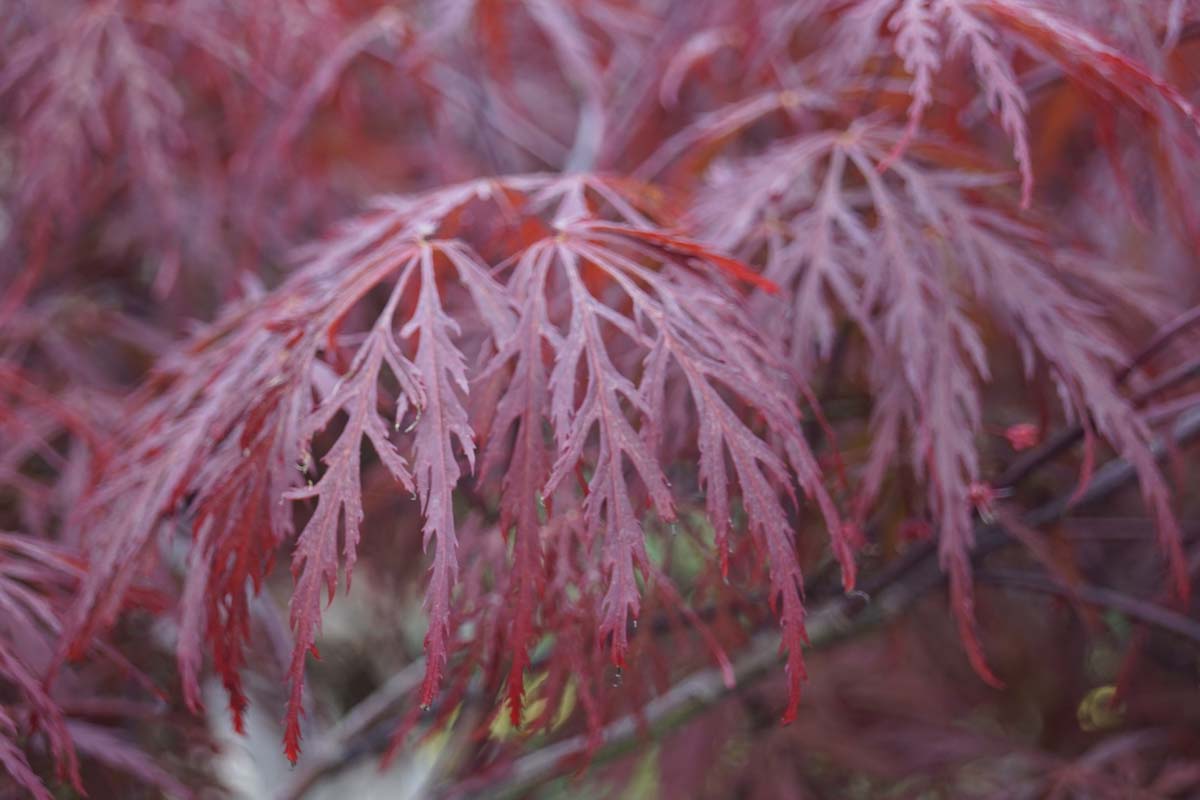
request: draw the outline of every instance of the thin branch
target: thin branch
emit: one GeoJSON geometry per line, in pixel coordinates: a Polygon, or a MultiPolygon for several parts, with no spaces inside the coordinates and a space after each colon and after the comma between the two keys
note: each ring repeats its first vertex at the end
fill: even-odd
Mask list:
{"type": "Polygon", "coordinates": [[[1155,335],[1129,362],[1114,378],[1119,383],[1123,383],[1137,367],[1144,363],[1164,348],[1178,335],[1188,328],[1200,322],[1200,304],[1181,314],[1169,323],[1161,328],[1155,335]]]}
{"type": "Polygon", "coordinates": [[[1200,623],[1174,611],[1111,589],[1088,585],[1067,586],[1032,571],[996,568],[978,571],[977,578],[982,581],[1005,587],[1066,597],[1088,604],[1118,611],[1133,619],[1179,635],[1200,645],[1200,623]]]}
{"type": "Polygon", "coordinates": [[[350,745],[379,723],[391,715],[395,708],[419,686],[425,674],[425,658],[418,658],[394,674],[381,686],[347,712],[337,723],[306,749],[301,760],[288,783],[277,796],[281,800],[295,800],[301,797],[322,777],[345,763],[350,745]]]}

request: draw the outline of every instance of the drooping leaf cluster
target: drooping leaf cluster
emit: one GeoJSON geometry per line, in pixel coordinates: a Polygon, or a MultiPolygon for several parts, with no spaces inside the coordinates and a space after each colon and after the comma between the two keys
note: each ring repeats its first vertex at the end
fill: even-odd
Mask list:
{"type": "Polygon", "coordinates": [[[1170,598],[1186,605],[1193,574],[1157,436],[1194,404],[1186,325],[1138,357],[1133,343],[1194,302],[1200,115],[1193,104],[1197,7],[1183,0],[1149,4],[1071,0],[843,0],[668,3],[595,0],[484,2],[19,1],[0,27],[0,146],[11,167],[0,181],[6,238],[0,276],[0,530],[0,590],[18,623],[0,635],[0,678],[17,699],[0,707],[0,761],[23,788],[46,797],[21,739],[43,735],[61,775],[80,786],[76,749],[174,791],[173,779],[110,733],[66,718],[62,677],[117,656],[111,631],[158,586],[176,586],[171,640],[183,703],[199,712],[209,668],[226,690],[235,728],[244,729],[258,605],[289,560],[286,756],[296,762],[313,701],[304,692],[326,605],[351,581],[365,540],[392,542],[390,560],[371,567],[424,577],[424,676],[410,703],[444,722],[482,695],[487,728],[506,708],[511,727],[552,733],[569,717],[594,740],[621,709],[604,691],[615,673],[645,676],[632,703],[661,691],[679,669],[711,658],[733,683],[732,657],[758,627],[779,624],[787,687],[785,721],[801,714],[807,573],[850,594],[913,538],[933,537],[966,657],[983,681],[1000,686],[980,637],[972,561],[977,534],[1036,467],[996,452],[995,430],[1022,428],[1022,449],[1063,426],[1083,442],[1059,476],[1068,505],[1085,494],[1103,458],[1121,458],[1135,474],[1170,598]],[[394,496],[390,518],[370,515],[372,490],[394,496]],[[655,645],[665,635],[696,642],[686,654],[655,645]]]}

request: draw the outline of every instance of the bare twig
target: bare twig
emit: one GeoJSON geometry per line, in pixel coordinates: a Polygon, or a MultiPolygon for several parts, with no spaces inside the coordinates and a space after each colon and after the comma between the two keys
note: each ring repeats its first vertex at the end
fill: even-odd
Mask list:
{"type": "Polygon", "coordinates": [[[1158,628],[1175,633],[1200,644],[1200,623],[1167,608],[1106,588],[1087,585],[1066,586],[1043,575],[1024,570],[1004,569],[979,570],[976,577],[981,581],[1028,591],[1069,597],[1089,605],[1112,609],[1134,619],[1158,628]]]}
{"type": "Polygon", "coordinates": [[[381,686],[361,702],[353,707],[331,728],[306,749],[300,762],[290,781],[277,796],[282,800],[294,800],[301,797],[318,780],[344,763],[351,744],[393,713],[396,706],[420,684],[425,672],[425,662],[422,658],[415,660],[394,674],[381,686]]]}
{"type": "Polygon", "coordinates": [[[1200,322],[1200,304],[1181,314],[1169,323],[1161,328],[1154,336],[1128,363],[1114,378],[1119,383],[1123,383],[1131,375],[1134,370],[1159,352],[1171,342],[1174,338],[1185,330],[1200,322]]]}

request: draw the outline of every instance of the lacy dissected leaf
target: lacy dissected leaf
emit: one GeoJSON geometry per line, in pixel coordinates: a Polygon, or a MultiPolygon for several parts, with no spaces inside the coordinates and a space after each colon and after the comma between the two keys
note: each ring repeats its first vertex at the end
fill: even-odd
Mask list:
{"type": "Polygon", "coordinates": [[[317,498],[317,506],[298,539],[292,565],[297,584],[291,603],[291,621],[296,638],[291,671],[292,682],[286,748],[293,761],[298,753],[304,654],[313,648],[319,622],[321,586],[332,596],[337,584],[339,531],[342,539],[342,560],[348,582],[355,559],[361,519],[360,448],[365,437],[401,487],[417,493],[425,520],[425,542],[434,544],[432,575],[426,595],[431,625],[427,638],[428,668],[423,696],[427,704],[437,688],[448,647],[451,590],[458,574],[452,493],[461,475],[455,445],[473,462],[474,444],[463,401],[467,388],[464,358],[454,341],[460,328],[445,312],[438,286],[439,274],[448,266],[479,303],[475,311],[499,327],[506,323],[505,305],[485,267],[464,247],[452,242],[427,242],[404,230],[342,264],[335,244],[333,259],[316,259],[321,269],[361,268],[357,281],[326,311],[322,327],[309,327],[314,339],[332,336],[351,305],[384,279],[392,282],[389,298],[337,384],[301,424],[303,454],[313,434],[325,429],[339,412],[347,416],[340,435],[322,458],[326,469],[315,485],[286,494],[290,499],[317,498]],[[389,427],[379,412],[379,376],[385,363],[398,386],[392,428],[399,430],[410,409],[416,418],[404,430],[411,435],[411,470],[391,440],[389,427]],[[398,319],[396,311],[410,289],[416,293],[415,303],[398,319]],[[400,342],[416,339],[410,356],[400,342]]]}
{"type": "Polygon", "coordinates": [[[6,704],[0,707],[0,761],[11,776],[35,796],[48,797],[48,792],[32,772],[17,740],[18,731],[30,733],[39,729],[45,733],[60,778],[67,778],[76,789],[81,789],[78,760],[63,712],[44,684],[42,674],[54,649],[53,637],[59,632],[63,610],[81,571],[77,559],[73,561],[62,551],[38,539],[0,531],[0,611],[6,620],[0,639],[0,679],[6,686],[6,704]],[[8,697],[18,698],[10,706],[8,697]],[[26,727],[36,719],[32,730],[26,727]]]}
{"type": "Polygon", "coordinates": [[[788,329],[775,322],[768,327],[781,338],[789,355],[810,376],[815,357],[828,358],[835,342],[837,306],[859,317],[861,328],[873,330],[864,318],[865,307],[857,287],[863,276],[862,260],[871,248],[871,235],[867,225],[843,193],[847,159],[836,134],[815,134],[737,166],[729,165],[713,172],[714,191],[693,210],[692,225],[720,247],[751,257],[763,253],[765,277],[781,287],[790,307],[777,320],[787,320],[788,329]],[[728,191],[747,199],[729,212],[728,191]],[[804,208],[806,213],[791,218],[791,209],[804,208]],[[828,159],[824,175],[816,170],[828,159]]]}
{"type": "MultiPolygon", "coordinates": [[[[316,645],[323,591],[332,598],[340,570],[354,567],[362,519],[363,440],[405,493],[413,491],[423,513],[426,546],[433,546],[423,705],[432,704],[451,652],[458,563],[453,493],[473,458],[478,432],[468,413],[475,380],[484,387],[477,400],[497,406],[479,411],[489,465],[505,470],[499,507],[516,537],[513,615],[502,623],[515,634],[509,701],[517,708],[544,573],[539,542],[541,518],[579,510],[606,587],[598,602],[598,632],[618,665],[627,657],[629,627],[640,607],[639,579],[651,576],[642,529],[646,505],[670,522],[676,505],[663,467],[665,441],[699,447],[710,512],[725,551],[736,497],[753,536],[764,544],[788,635],[789,669],[799,687],[803,615],[788,496],[794,478],[817,503],[834,537],[847,585],[853,584],[853,555],[802,435],[788,374],[741,316],[728,280],[763,283],[742,264],[700,244],[660,230],[613,184],[593,178],[521,177],[456,186],[422,196],[384,199],[379,208],[309,250],[294,277],[280,289],[233,312],[175,358],[163,364],[148,390],[140,428],[152,432],[129,445],[112,477],[92,498],[98,559],[72,614],[68,640],[79,641],[107,624],[140,559],[164,530],[162,519],[183,513],[193,534],[178,650],[187,697],[197,707],[201,642],[208,637],[238,725],[246,702],[238,675],[249,630],[248,591],[259,589],[278,547],[291,536],[291,514],[277,499],[315,499],[293,550],[291,693],[284,741],[289,758],[298,755],[305,655],[316,645]],[[542,235],[501,266],[502,284],[464,241],[430,238],[482,208],[546,218],[542,235]],[[666,430],[661,406],[686,386],[698,429],[666,430]],[[293,465],[316,470],[309,450],[319,442],[323,467],[304,488],[293,465]],[[472,376],[467,353],[492,359],[472,376]],[[132,493],[141,499],[135,506],[114,501],[132,493]]],[[[489,250],[505,243],[484,238],[477,245],[489,250]]]]}
{"type": "MultiPolygon", "coordinates": [[[[461,475],[454,449],[456,441],[473,468],[474,462],[473,432],[460,396],[469,390],[463,356],[450,340],[459,327],[444,312],[437,294],[431,252],[426,249],[421,255],[421,288],[416,310],[404,329],[405,336],[420,336],[414,364],[426,383],[426,400],[415,428],[415,462],[417,489],[425,514],[425,547],[434,540],[436,550],[427,600],[431,623],[426,642],[429,664],[422,694],[423,703],[428,704],[436,691],[447,648],[451,588],[457,577],[457,545],[454,535],[454,518],[451,494],[461,475]]],[[[464,251],[456,265],[465,272],[459,277],[465,282],[488,280],[484,266],[470,260],[464,251]]]]}
{"type": "Polygon", "coordinates": [[[981,675],[990,677],[973,634],[969,566],[975,507],[987,505],[977,440],[983,430],[981,386],[988,381],[988,363],[976,313],[985,309],[1020,345],[1029,379],[1038,365],[1049,365],[1067,416],[1095,429],[1137,467],[1147,505],[1153,510],[1177,585],[1182,586],[1178,530],[1169,507],[1169,493],[1150,450],[1151,431],[1112,378],[1123,353],[1089,299],[1075,287],[1090,283],[1101,296],[1111,291],[1109,276],[1087,277],[1067,263],[1057,264],[1047,236],[982,200],[998,183],[986,174],[932,169],[910,158],[895,158],[887,174],[875,168],[908,133],[859,124],[844,134],[815,134],[788,142],[715,176],[723,207],[736,197],[737,214],[720,214],[715,206],[699,205],[693,221],[733,252],[765,253],[765,276],[780,284],[788,307],[772,310],[775,300],[763,300],[760,306],[806,374],[831,355],[838,316],[844,314],[858,326],[874,357],[870,373],[873,399],[870,452],[863,465],[857,515],[862,519],[873,503],[910,433],[909,462],[926,483],[929,507],[940,533],[940,548],[970,654],[981,675]]]}
{"type": "Polygon", "coordinates": [[[293,279],[278,292],[233,313],[177,356],[187,363],[164,363],[140,418],[149,434],[130,444],[112,478],[93,498],[98,557],[71,616],[68,639],[78,642],[107,623],[137,570],[130,569],[152,544],[163,518],[186,504],[194,533],[178,649],[186,694],[193,707],[200,704],[196,675],[204,636],[213,642],[215,663],[229,691],[236,725],[245,706],[238,673],[249,628],[248,589],[259,590],[279,545],[292,535],[292,514],[279,498],[317,498],[317,504],[298,538],[292,563],[297,587],[290,607],[295,642],[287,733],[288,755],[298,753],[304,657],[317,635],[322,585],[332,592],[342,558],[348,571],[353,567],[361,518],[360,449],[364,438],[402,487],[420,494],[430,537],[436,540],[435,578],[431,585],[431,652],[440,646],[455,561],[449,494],[458,478],[451,437],[469,454],[471,442],[461,401],[463,360],[451,339],[458,328],[440,309],[439,286],[445,272],[454,276],[478,319],[503,326],[507,305],[484,267],[462,245],[421,239],[428,223],[484,190],[471,185],[430,198],[417,210],[402,201],[369,217],[312,251],[293,279]],[[309,488],[298,488],[297,465],[309,469],[309,442],[341,414],[345,417],[340,433],[324,454],[325,471],[309,488]],[[385,287],[390,298],[346,357],[342,328],[376,287],[385,287]],[[382,417],[380,385],[384,365],[397,386],[391,426],[382,417]],[[392,431],[410,409],[418,415],[404,433],[413,453],[402,456],[392,431]],[[139,503],[115,502],[132,493],[139,503]]]}
{"type": "Polygon", "coordinates": [[[833,41],[851,48],[831,47],[829,51],[842,60],[855,53],[860,61],[874,54],[871,43],[884,28],[894,34],[893,49],[912,78],[908,123],[904,133],[881,164],[885,167],[901,156],[917,134],[923,116],[935,103],[935,78],[948,59],[965,49],[984,91],[989,109],[998,115],[1003,129],[1012,141],[1014,155],[1022,175],[1024,202],[1028,205],[1033,187],[1033,170],[1026,119],[1028,101],[1011,64],[1011,54],[1000,47],[995,30],[980,19],[974,0],[866,0],[858,3],[830,30],[833,41]]]}
{"type": "Polygon", "coordinates": [[[30,766],[25,754],[17,744],[17,726],[4,708],[0,706],[0,764],[15,782],[37,800],[51,800],[52,795],[30,766]]]}
{"type": "MultiPolygon", "coordinates": [[[[528,246],[514,266],[509,280],[522,309],[512,339],[503,344],[490,370],[512,361],[515,367],[499,406],[498,432],[517,427],[512,459],[521,471],[506,478],[505,493],[520,489],[515,503],[506,502],[506,518],[517,523],[517,536],[537,540],[537,491],[554,500],[554,513],[561,513],[564,486],[574,474],[584,489],[582,508],[586,526],[599,534],[607,588],[600,608],[600,633],[618,667],[626,661],[629,628],[641,609],[638,576],[649,580],[641,507],[650,506],[665,523],[675,518],[675,505],[661,461],[662,409],[668,384],[682,380],[695,410],[701,476],[722,562],[726,558],[735,485],[752,534],[765,542],[788,639],[789,667],[798,689],[803,621],[799,573],[787,509],[781,503],[794,473],[821,508],[830,531],[839,532],[836,509],[819,481],[818,469],[795,423],[799,414],[768,348],[738,318],[737,308],[708,273],[695,271],[695,263],[706,263],[712,274],[744,275],[745,267],[687,240],[634,226],[587,220],[579,203],[568,194],[555,213],[556,235],[528,246]],[[540,484],[549,455],[541,428],[547,421],[554,433],[556,452],[543,488],[540,484]],[[771,434],[767,438],[746,421],[742,408],[752,408],[771,434]],[[545,373],[543,350],[553,355],[553,369],[545,373]]],[[[838,546],[848,586],[853,584],[853,555],[847,547],[838,546]]],[[[537,547],[531,545],[525,569],[536,569],[537,547]]],[[[530,578],[528,591],[535,591],[539,581],[530,578]]]]}
{"type": "Polygon", "coordinates": [[[1159,470],[1150,447],[1153,432],[1112,380],[1115,370],[1127,360],[1123,350],[1106,329],[1102,315],[1093,304],[1070,293],[1056,278],[1056,264],[1036,232],[988,209],[949,204],[955,190],[951,182],[946,204],[961,214],[949,222],[959,230],[952,240],[959,248],[961,258],[993,307],[1013,328],[1020,344],[1027,377],[1032,378],[1038,356],[1051,365],[1051,375],[1067,415],[1080,421],[1089,437],[1095,432],[1103,436],[1137,471],[1144,501],[1156,519],[1158,533],[1177,591],[1186,594],[1188,583],[1181,534],[1171,508],[1171,492],[1159,470]]]}
{"type": "Polygon", "coordinates": [[[934,75],[941,65],[939,30],[935,24],[934,11],[928,0],[902,0],[890,19],[888,26],[895,34],[895,49],[905,68],[914,77],[911,88],[912,102],[908,111],[909,122],[905,137],[912,137],[919,128],[922,115],[934,103],[933,90],[934,75]]]}
{"type": "MultiPolygon", "coordinates": [[[[951,0],[935,0],[935,8],[944,15],[951,31],[949,44],[952,49],[964,46],[969,49],[973,67],[984,88],[988,108],[998,115],[1002,127],[1013,143],[1013,153],[1022,175],[1022,204],[1028,206],[1031,201],[1034,177],[1026,119],[1028,102],[1006,54],[997,47],[995,36],[979,19],[966,4],[951,0]]],[[[906,137],[916,134],[911,123],[906,137]]]]}
{"type": "MultiPolygon", "coordinates": [[[[77,789],[81,787],[76,754],[59,707],[45,690],[40,679],[23,663],[10,642],[0,643],[0,678],[16,689],[30,714],[39,720],[41,726],[46,731],[60,776],[68,778],[77,789]]],[[[0,734],[4,741],[3,748],[10,753],[4,760],[6,767],[14,777],[28,787],[31,783],[22,754],[16,743],[16,728],[6,716],[0,734]]]]}
{"type": "Polygon", "coordinates": [[[88,391],[54,393],[40,387],[41,380],[29,371],[0,360],[0,454],[0,486],[14,489],[15,510],[23,531],[44,536],[64,509],[71,509],[96,481],[110,455],[110,443],[91,413],[105,406],[106,396],[88,391]],[[37,468],[39,464],[53,465],[52,471],[37,468]]]}
{"type": "Polygon", "coordinates": [[[19,181],[15,182],[14,207],[31,231],[48,231],[80,222],[80,188],[95,185],[104,160],[117,156],[128,159],[130,172],[137,177],[129,182],[138,201],[157,216],[159,243],[181,223],[179,201],[174,185],[173,160],[186,138],[181,123],[183,100],[169,78],[164,55],[145,45],[144,34],[131,10],[118,3],[91,4],[81,8],[74,4],[53,2],[27,20],[18,15],[17,31],[27,22],[33,29],[8,44],[11,48],[0,71],[0,95],[21,111],[14,124],[20,155],[19,181]]]}
{"type": "Polygon", "coordinates": [[[517,307],[523,309],[509,337],[500,344],[499,351],[483,375],[502,374],[511,363],[507,389],[497,402],[481,474],[491,474],[494,464],[508,456],[501,489],[501,529],[513,531],[513,616],[511,634],[512,661],[508,678],[510,717],[514,726],[520,723],[525,674],[534,637],[534,613],[544,586],[541,503],[552,453],[544,438],[548,373],[542,340],[552,332],[545,294],[551,251],[529,249],[518,260],[510,283],[517,307]],[[507,455],[503,449],[505,434],[515,428],[513,444],[507,455]]]}
{"type": "Polygon", "coordinates": [[[1175,87],[1136,58],[1126,54],[1104,41],[1100,37],[1044,4],[1023,0],[969,0],[972,4],[1027,40],[1031,46],[1046,52],[1074,76],[1099,90],[1105,90],[1140,106],[1153,116],[1158,116],[1153,101],[1161,99],[1195,126],[1200,126],[1200,116],[1191,102],[1175,87]]]}
{"type": "Polygon", "coordinates": [[[893,34],[892,48],[911,77],[907,128],[880,164],[883,169],[893,163],[913,141],[925,113],[935,104],[935,77],[959,51],[965,51],[984,92],[984,100],[1012,142],[1013,153],[1022,177],[1022,204],[1027,207],[1032,200],[1033,164],[1027,118],[1029,99],[1013,66],[1013,52],[1017,47],[1054,64],[1099,95],[1142,110],[1169,123],[1170,114],[1189,120],[1193,138],[1200,120],[1194,107],[1179,90],[1135,57],[1113,47],[1048,3],[1031,0],[858,0],[831,25],[830,46],[817,55],[839,65],[857,65],[879,52],[881,35],[885,30],[893,34]]]}

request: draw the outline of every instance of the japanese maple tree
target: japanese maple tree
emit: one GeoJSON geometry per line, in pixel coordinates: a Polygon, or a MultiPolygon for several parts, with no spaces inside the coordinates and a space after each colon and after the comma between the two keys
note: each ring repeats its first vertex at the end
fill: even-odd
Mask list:
{"type": "Polygon", "coordinates": [[[1195,648],[1200,630],[1191,590],[1200,566],[1192,441],[1200,434],[1200,109],[1200,5],[1186,0],[454,0],[448,2],[185,0],[10,0],[0,23],[0,758],[0,787],[31,796],[231,793],[299,797],[370,755],[375,779],[423,795],[552,795],[560,775],[670,796],[975,796],[1184,797],[1200,790],[1195,648]],[[236,778],[224,725],[258,756],[236,778]]]}

